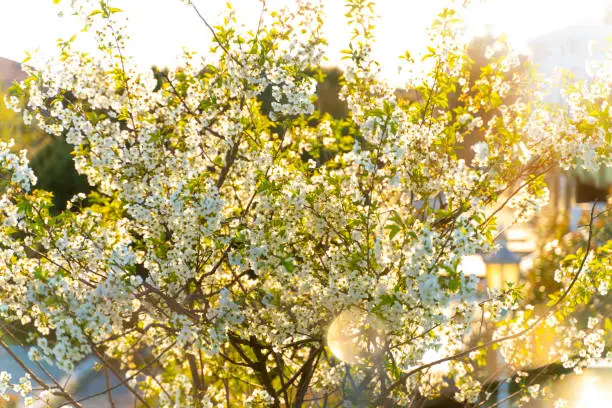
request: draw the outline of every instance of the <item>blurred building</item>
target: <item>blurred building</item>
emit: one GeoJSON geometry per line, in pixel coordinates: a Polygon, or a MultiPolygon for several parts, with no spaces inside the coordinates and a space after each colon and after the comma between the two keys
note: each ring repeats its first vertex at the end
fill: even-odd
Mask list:
{"type": "Polygon", "coordinates": [[[25,79],[27,75],[21,68],[21,64],[11,60],[0,57],[0,89],[5,89],[11,86],[14,81],[21,81],[25,79]]]}
{"type": "MultiPolygon", "coordinates": [[[[540,72],[548,76],[554,74],[557,69],[562,69],[570,72],[577,79],[588,79],[588,73],[587,66],[589,62],[601,62],[610,57],[610,53],[612,49],[612,9],[611,7],[600,25],[580,25],[566,27],[533,39],[529,44],[531,51],[532,60],[540,72]]],[[[597,173],[588,173],[582,170],[568,172],[557,170],[550,178],[552,210],[563,216],[570,227],[575,224],[577,210],[582,208],[576,204],[598,201],[605,201],[609,195],[612,187],[612,168],[603,168],[597,173]]],[[[559,90],[552,90],[547,98],[549,102],[563,104],[563,99],[559,90]]],[[[612,102],[612,94],[609,101],[612,102]]]]}
{"type": "MultiPolygon", "coordinates": [[[[529,42],[532,60],[537,65],[540,72],[547,75],[551,75],[559,68],[570,71],[579,79],[587,78],[586,62],[591,61],[603,61],[612,46],[612,24],[603,24],[596,26],[569,26],[549,33],[533,39],[529,42]]],[[[560,93],[549,96],[549,101],[562,103],[560,93]]]]}

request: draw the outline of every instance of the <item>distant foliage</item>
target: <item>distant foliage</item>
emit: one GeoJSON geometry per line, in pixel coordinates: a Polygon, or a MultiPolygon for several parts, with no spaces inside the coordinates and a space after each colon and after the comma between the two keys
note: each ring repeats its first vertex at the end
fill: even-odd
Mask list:
{"type": "Polygon", "coordinates": [[[53,211],[56,212],[64,210],[68,201],[74,196],[79,193],[88,193],[91,189],[87,182],[86,177],[77,173],[74,167],[74,163],[71,156],[72,148],[62,137],[58,137],[49,141],[38,152],[31,161],[31,166],[38,178],[37,186],[42,189],[49,191],[53,193],[53,211]]]}
{"type": "Polygon", "coordinates": [[[46,135],[38,129],[34,127],[24,125],[21,115],[10,109],[5,105],[4,100],[9,96],[6,90],[0,90],[0,141],[4,141],[15,140],[15,150],[26,149],[30,150],[30,155],[35,153],[38,149],[47,142],[46,135]]]}
{"type": "Polygon", "coordinates": [[[48,135],[31,125],[25,125],[20,115],[5,106],[4,99],[9,96],[9,92],[0,94],[0,141],[14,140],[13,152],[27,148],[33,170],[38,176],[38,187],[53,193],[54,212],[64,210],[67,201],[79,192],[87,193],[90,189],[85,177],[76,172],[71,155],[72,147],[66,143],[62,137],[54,138],[48,135]]]}

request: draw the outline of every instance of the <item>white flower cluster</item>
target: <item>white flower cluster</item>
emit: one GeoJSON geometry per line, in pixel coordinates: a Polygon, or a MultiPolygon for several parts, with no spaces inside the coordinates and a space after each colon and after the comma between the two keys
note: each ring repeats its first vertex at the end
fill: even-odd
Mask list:
{"type": "Polygon", "coordinates": [[[10,397],[7,391],[11,391],[16,393],[23,397],[24,397],[24,406],[27,408],[34,406],[34,398],[30,395],[32,392],[31,378],[29,374],[25,374],[23,377],[19,378],[18,382],[14,383],[12,381],[13,378],[11,374],[5,371],[0,371],[0,399],[4,399],[5,401],[9,401],[10,397]]]}
{"type": "Polygon", "coordinates": [[[0,142],[0,169],[4,172],[10,173],[10,181],[21,189],[28,192],[32,186],[36,184],[37,179],[30,167],[26,155],[26,151],[23,150],[17,155],[9,151],[14,145],[14,141],[10,140],[8,143],[4,142],[0,142]]]}

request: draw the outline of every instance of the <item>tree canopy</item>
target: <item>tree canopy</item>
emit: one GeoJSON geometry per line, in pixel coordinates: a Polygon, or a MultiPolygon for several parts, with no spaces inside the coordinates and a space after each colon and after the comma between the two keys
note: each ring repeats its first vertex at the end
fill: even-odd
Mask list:
{"type": "MultiPolygon", "coordinates": [[[[408,103],[398,102],[394,90],[379,78],[380,65],[372,58],[375,3],[369,0],[347,0],[346,19],[354,35],[344,54],[348,63],[340,93],[348,109],[346,119],[319,114],[314,96],[325,49],[323,2],[300,0],[281,10],[269,10],[263,2],[260,22],[254,31],[242,28],[229,6],[223,25],[212,28],[195,4],[186,2],[213,33],[214,46],[207,57],[186,51],[180,68],[162,74],[140,69],[126,53],[128,34],[123,13],[105,1],[75,0],[62,5],[81,17],[99,46],[95,52],[80,51],[72,41],[62,42],[56,59],[29,69],[29,78],[14,87],[7,102],[43,131],[67,139],[77,170],[97,192],[71,198],[65,211],[52,215],[50,193],[35,188],[37,178],[25,157],[0,142],[0,315],[4,334],[29,346],[29,358],[70,370],[87,355],[95,355],[104,369],[116,374],[142,407],[287,406],[416,406],[452,383],[458,403],[480,405],[493,398],[478,373],[493,345],[503,354],[517,403],[548,396],[548,390],[531,371],[539,327],[563,337],[548,350],[552,359],[577,372],[605,356],[609,320],[595,310],[583,327],[572,317],[609,290],[611,241],[594,247],[589,224],[584,229],[587,244],[561,261],[555,276],[559,286],[543,309],[527,304],[516,281],[478,295],[475,280],[458,268],[463,256],[494,251],[499,208],[512,207],[517,221],[529,218],[548,201],[544,175],[552,165],[593,169],[612,164],[610,108],[595,102],[610,93],[610,69],[565,89],[565,107],[547,106],[542,100],[548,83],[530,70],[517,69],[522,61],[502,40],[492,43],[487,64],[475,77],[461,37],[462,6],[443,8],[429,29],[431,44],[423,58],[432,68],[409,84],[421,97],[408,103]],[[468,161],[457,154],[461,144],[477,128],[482,136],[468,161]],[[484,320],[495,327],[489,341],[483,341],[479,332],[484,320]],[[268,107],[261,102],[266,91],[272,96],[268,107]],[[450,106],[458,92],[461,105],[450,106]]],[[[0,373],[0,393],[12,387],[31,402],[39,398],[51,405],[85,406],[58,382],[31,373],[20,381],[0,373]]],[[[418,64],[406,53],[406,64],[418,64]]]]}

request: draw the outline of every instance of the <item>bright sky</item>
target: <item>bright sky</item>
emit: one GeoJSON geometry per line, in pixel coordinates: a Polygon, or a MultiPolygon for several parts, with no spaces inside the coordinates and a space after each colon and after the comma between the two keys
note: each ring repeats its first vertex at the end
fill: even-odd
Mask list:
{"type": "MultiPolygon", "coordinates": [[[[489,26],[494,34],[506,32],[517,47],[524,50],[529,39],[565,26],[575,24],[597,24],[601,22],[607,6],[612,6],[612,0],[489,0],[482,2],[477,0],[467,16],[469,32],[474,35],[485,33],[489,26]]],[[[178,0],[112,0],[113,6],[123,9],[129,17],[133,43],[132,54],[142,65],[173,65],[183,46],[193,50],[207,51],[211,35],[190,8],[178,0]]],[[[57,9],[51,0],[0,0],[0,56],[20,61],[24,58],[26,50],[40,49],[42,55],[53,55],[56,39],[60,37],[69,38],[79,27],[57,16],[57,9]]],[[[377,13],[380,17],[377,33],[377,47],[375,51],[384,68],[384,73],[393,83],[396,76],[397,56],[409,49],[413,55],[424,48],[426,36],[425,30],[438,10],[445,4],[447,0],[377,0],[377,13]]],[[[343,0],[324,0],[327,14],[326,32],[329,43],[328,57],[329,65],[338,63],[341,49],[347,47],[349,35],[343,15],[343,0]]],[[[232,0],[233,5],[247,24],[256,25],[261,3],[256,0],[232,0]]],[[[212,24],[219,23],[218,16],[225,6],[226,0],[194,0],[200,10],[212,24]]],[[[275,4],[290,3],[292,0],[267,0],[275,4]]]]}

